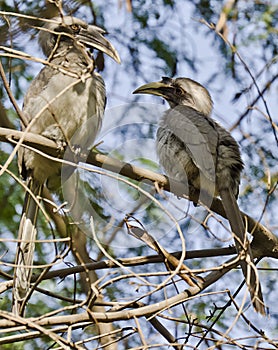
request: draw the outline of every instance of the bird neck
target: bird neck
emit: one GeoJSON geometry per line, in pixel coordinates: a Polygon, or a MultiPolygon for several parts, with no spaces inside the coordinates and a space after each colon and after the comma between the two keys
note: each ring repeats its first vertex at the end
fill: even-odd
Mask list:
{"type": "Polygon", "coordinates": [[[93,70],[94,66],[94,60],[85,48],[81,47],[77,47],[72,43],[64,42],[60,42],[58,46],[53,48],[52,52],[48,58],[49,62],[53,63],[56,65],[62,66],[71,70],[75,72],[82,71],[88,67],[90,70],[90,66],[93,70]]]}

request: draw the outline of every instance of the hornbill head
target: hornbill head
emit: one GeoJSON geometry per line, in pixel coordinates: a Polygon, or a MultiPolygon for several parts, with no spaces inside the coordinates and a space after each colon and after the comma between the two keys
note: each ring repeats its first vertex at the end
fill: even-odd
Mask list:
{"type": "Polygon", "coordinates": [[[202,85],[195,81],[191,79],[182,77],[174,79],[175,78],[162,77],[162,80],[158,82],[153,82],[143,85],[136,89],[133,93],[136,94],[150,94],[160,96],[164,98],[169,104],[171,108],[181,105],[188,106],[207,116],[211,114],[213,103],[209,93],[202,85]]]}
{"type": "Polygon", "coordinates": [[[43,30],[40,31],[39,42],[45,55],[48,57],[53,51],[57,45],[58,46],[63,43],[67,43],[69,45],[76,45],[76,43],[81,43],[90,48],[95,48],[113,58],[116,62],[120,63],[120,58],[116,50],[113,46],[103,35],[106,31],[101,28],[94,25],[89,25],[85,22],[77,18],[70,16],[61,17],[54,17],[51,21],[46,23],[43,30]]]}

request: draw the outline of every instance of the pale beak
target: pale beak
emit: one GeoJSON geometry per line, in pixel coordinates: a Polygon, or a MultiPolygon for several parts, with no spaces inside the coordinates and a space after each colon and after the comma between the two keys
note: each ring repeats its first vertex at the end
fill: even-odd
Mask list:
{"type": "Polygon", "coordinates": [[[121,61],[118,53],[112,44],[103,36],[104,30],[96,26],[92,25],[91,25],[86,29],[81,29],[79,33],[76,35],[76,39],[81,42],[87,46],[89,46],[103,52],[112,58],[118,63],[122,62],[121,61]]]}
{"type": "Polygon", "coordinates": [[[160,96],[166,98],[169,96],[169,92],[170,94],[173,90],[173,88],[168,84],[161,81],[157,82],[152,82],[141,86],[134,91],[133,90],[133,94],[150,94],[160,96]]]}

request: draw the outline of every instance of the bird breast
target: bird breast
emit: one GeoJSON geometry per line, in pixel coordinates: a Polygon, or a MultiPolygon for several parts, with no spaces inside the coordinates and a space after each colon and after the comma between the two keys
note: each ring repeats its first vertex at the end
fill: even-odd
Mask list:
{"type": "Polygon", "coordinates": [[[166,126],[161,125],[157,131],[156,148],[160,163],[166,172],[168,176],[186,184],[190,183],[193,187],[199,187],[199,171],[198,169],[192,160],[188,151],[185,144],[178,139],[174,134],[170,132],[166,126]],[[190,181],[194,179],[194,184],[190,181]]]}
{"type": "MultiPolygon", "coordinates": [[[[54,70],[49,67],[45,67],[33,82],[26,96],[24,110],[26,117],[29,121],[28,131],[33,132],[54,140],[60,144],[70,144],[73,146],[78,146],[83,151],[92,147],[96,136],[101,126],[105,105],[105,88],[103,80],[100,75],[95,72],[83,81],[75,77],[54,70]]],[[[41,161],[41,157],[33,152],[25,150],[23,158],[26,169],[34,170],[34,175],[40,182],[44,182],[47,178],[58,172],[60,165],[59,163],[41,161]]]]}

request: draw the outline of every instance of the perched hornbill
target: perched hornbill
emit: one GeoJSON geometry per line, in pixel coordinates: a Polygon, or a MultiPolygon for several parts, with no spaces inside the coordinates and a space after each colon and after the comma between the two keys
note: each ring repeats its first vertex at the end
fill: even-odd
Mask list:
{"type": "MultiPolygon", "coordinates": [[[[69,16],[54,18],[46,23],[39,33],[39,43],[44,53],[48,58],[49,64],[44,67],[33,81],[24,99],[23,111],[28,124],[23,126],[23,130],[42,135],[56,142],[59,147],[66,145],[70,147],[78,146],[81,151],[92,147],[96,136],[101,126],[106,102],[105,84],[101,76],[94,70],[95,66],[94,60],[88,49],[97,49],[108,55],[119,63],[120,59],[112,44],[103,36],[104,30],[96,26],[90,25],[79,19],[69,16]],[[78,130],[78,137],[75,136],[78,130]]],[[[36,197],[40,195],[42,187],[46,181],[50,187],[56,187],[60,177],[61,163],[56,162],[25,148],[20,148],[18,156],[18,161],[20,172],[27,183],[29,189],[26,193],[19,231],[19,242],[15,262],[16,266],[14,276],[13,301],[13,313],[22,314],[30,285],[36,234],[36,223],[38,208],[38,201],[36,197]]]]}
{"type": "Polygon", "coordinates": [[[243,222],[237,202],[241,172],[243,168],[243,163],[240,154],[239,147],[232,135],[210,117],[212,111],[213,103],[209,93],[202,85],[193,80],[186,78],[173,78],[163,77],[160,82],[153,82],[142,86],[135,90],[134,93],[153,94],[164,98],[169,103],[170,107],[161,119],[156,142],[158,156],[161,164],[168,175],[184,183],[200,193],[199,200],[205,204],[210,206],[213,196],[220,196],[233,232],[238,253],[242,255],[241,265],[255,310],[265,315],[263,298],[256,268],[253,262],[252,252],[247,238],[243,222]]]}

